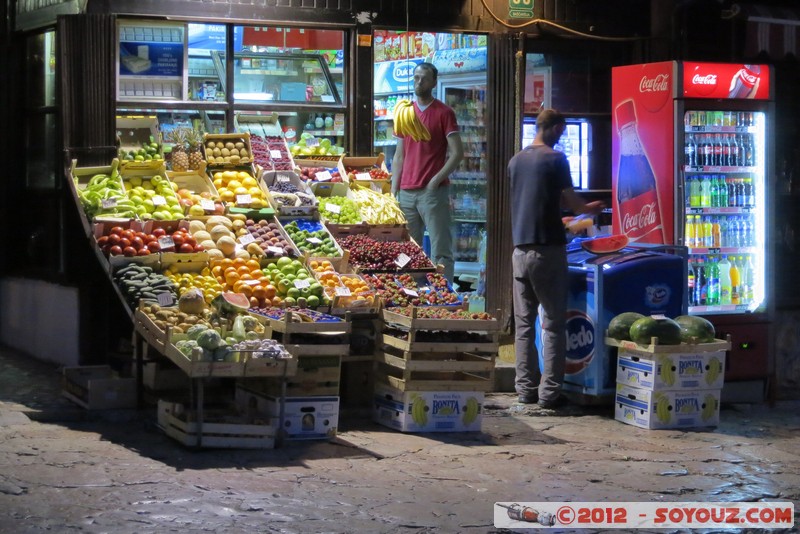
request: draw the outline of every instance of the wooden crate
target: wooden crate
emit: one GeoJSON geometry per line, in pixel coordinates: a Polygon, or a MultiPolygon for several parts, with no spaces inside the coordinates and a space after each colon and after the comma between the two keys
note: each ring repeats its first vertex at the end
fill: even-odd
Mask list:
{"type": "Polygon", "coordinates": [[[385,308],[382,311],[382,319],[388,324],[395,325],[412,330],[431,330],[495,332],[500,330],[499,322],[495,318],[489,319],[441,319],[423,318],[417,317],[417,307],[412,307],[410,316],[385,308]]]}
{"type": "Polygon", "coordinates": [[[407,369],[400,369],[376,360],[374,364],[375,384],[387,384],[396,389],[403,391],[492,391],[494,387],[494,369],[485,373],[462,371],[414,371],[407,369]]]}
{"type": "MultiPolygon", "coordinates": [[[[296,374],[286,380],[286,397],[321,396],[339,396],[342,362],[342,356],[298,356],[298,368],[296,374]]],[[[267,378],[255,379],[251,378],[239,383],[244,388],[264,395],[281,396],[281,380],[274,378],[267,378]]]]}
{"type": "Polygon", "coordinates": [[[67,367],[63,369],[62,380],[62,392],[63,396],[82,407],[91,410],[116,409],[134,408],[136,404],[136,382],[134,378],[121,378],[116,375],[109,366],[100,365],[96,366],[67,367]]]}
{"type": "Polygon", "coordinates": [[[208,162],[208,166],[210,170],[239,168],[248,167],[251,175],[255,176],[253,169],[252,149],[251,145],[249,132],[244,132],[240,133],[214,134],[204,133],[203,146],[204,161],[208,162]],[[241,158],[238,163],[218,161],[213,155],[210,155],[207,147],[210,140],[216,143],[239,142],[243,142],[248,154],[245,158],[241,158]]]}
{"type": "Polygon", "coordinates": [[[150,316],[142,311],[143,302],[140,303],[134,314],[134,328],[148,344],[163,353],[169,341],[169,335],[167,330],[161,330],[153,321],[150,316]]]}
{"type": "Polygon", "coordinates": [[[171,341],[165,346],[164,355],[192,378],[213,377],[284,377],[293,376],[297,370],[297,359],[293,357],[278,360],[270,358],[246,358],[242,361],[209,361],[193,360],[188,356],[179,351],[171,341]]]}
{"type": "Polygon", "coordinates": [[[378,351],[375,355],[375,361],[406,371],[445,372],[492,372],[495,365],[495,357],[490,355],[483,355],[464,352],[414,352],[389,350],[387,351],[378,351]]]}
{"type": "Polygon", "coordinates": [[[269,415],[258,413],[239,416],[233,411],[205,411],[202,424],[192,419],[196,416],[193,411],[184,409],[183,404],[159,400],[158,405],[158,425],[171,437],[186,446],[210,448],[241,448],[274,449],[276,433],[275,423],[269,415]]]}
{"type": "Polygon", "coordinates": [[[303,315],[288,310],[284,315],[282,319],[271,319],[270,324],[274,332],[278,332],[284,334],[324,334],[328,335],[335,334],[349,334],[353,326],[348,315],[344,320],[333,322],[314,322],[305,320],[295,321],[295,318],[299,315],[303,315]]]}
{"type": "Polygon", "coordinates": [[[442,352],[446,353],[455,352],[467,352],[497,354],[499,350],[499,341],[497,333],[490,333],[491,341],[486,342],[472,341],[457,341],[447,339],[447,332],[442,332],[442,339],[439,341],[416,341],[416,336],[419,330],[409,330],[409,339],[404,339],[385,333],[379,333],[377,336],[377,343],[405,351],[410,352],[442,352]]]}
{"type": "Polygon", "coordinates": [[[620,340],[608,337],[604,338],[607,346],[619,347],[645,353],[682,353],[707,352],[728,351],[732,349],[731,338],[729,334],[726,340],[716,339],[712,342],[708,343],[697,343],[695,344],[683,343],[676,345],[670,345],[658,344],[658,337],[652,337],[650,345],[642,345],[632,341],[620,340]]]}

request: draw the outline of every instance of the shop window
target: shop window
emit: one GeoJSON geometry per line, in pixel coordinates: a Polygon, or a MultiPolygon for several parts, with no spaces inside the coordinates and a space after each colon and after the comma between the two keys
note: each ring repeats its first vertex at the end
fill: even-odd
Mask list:
{"type": "Polygon", "coordinates": [[[54,189],[56,185],[56,146],[58,139],[56,96],[56,45],[55,32],[51,31],[30,36],[26,41],[25,102],[25,138],[26,148],[25,155],[26,187],[33,189],[54,189]]]}
{"type": "MultiPolygon", "coordinates": [[[[226,98],[224,87],[226,76],[226,66],[224,61],[219,62],[219,56],[225,57],[227,26],[223,24],[188,24],[188,96],[190,100],[213,102],[224,102],[226,98]]],[[[242,35],[241,27],[236,27],[234,34],[234,50],[241,49],[242,35]]]]}
{"type": "Polygon", "coordinates": [[[118,58],[117,81],[118,99],[123,100],[161,100],[170,101],[187,99],[186,38],[186,24],[176,23],[145,21],[125,21],[118,24],[118,58]]]}

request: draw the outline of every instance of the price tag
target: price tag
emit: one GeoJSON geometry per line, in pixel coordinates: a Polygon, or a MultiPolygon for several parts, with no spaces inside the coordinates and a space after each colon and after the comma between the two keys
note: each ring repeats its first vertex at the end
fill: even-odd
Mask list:
{"type": "Polygon", "coordinates": [[[340,214],[341,212],[341,206],[334,204],[330,203],[326,203],[325,208],[325,210],[335,214],[340,214]]]}
{"type": "Polygon", "coordinates": [[[117,206],[117,198],[110,198],[106,199],[102,199],[101,204],[102,208],[106,209],[113,208],[117,206]]]}
{"type": "Polygon", "coordinates": [[[331,95],[321,95],[321,101],[330,103],[335,101],[334,97],[331,95]]]}
{"type": "Polygon", "coordinates": [[[306,140],[306,146],[310,148],[316,147],[319,146],[319,139],[315,138],[310,138],[306,140]]]}
{"type": "Polygon", "coordinates": [[[329,181],[333,178],[332,177],[331,173],[328,171],[320,171],[315,174],[315,180],[320,181],[329,181]]]}
{"type": "Polygon", "coordinates": [[[312,244],[317,245],[321,244],[322,242],[323,241],[318,238],[314,237],[310,237],[306,238],[306,240],[307,242],[312,244]]]}
{"type": "Polygon", "coordinates": [[[370,184],[370,188],[374,191],[383,194],[383,190],[380,184],[375,183],[371,183],[373,184],[370,184]]]}
{"type": "Polygon", "coordinates": [[[170,292],[161,292],[156,295],[157,297],[158,304],[162,306],[172,306],[174,303],[174,295],[170,292]]]}
{"type": "Polygon", "coordinates": [[[406,294],[413,297],[417,297],[419,296],[418,292],[407,288],[402,288],[402,291],[406,294]]]}
{"type": "Polygon", "coordinates": [[[239,237],[239,242],[243,245],[245,246],[251,243],[255,242],[255,237],[251,234],[249,232],[239,237]]]}
{"type": "Polygon", "coordinates": [[[209,212],[213,212],[217,209],[216,208],[214,201],[207,199],[200,199],[200,204],[204,211],[209,212]]]}
{"type": "Polygon", "coordinates": [[[371,180],[372,178],[369,172],[363,172],[355,174],[355,178],[358,180],[371,180]]]}
{"type": "Polygon", "coordinates": [[[173,240],[171,236],[163,236],[158,239],[158,242],[161,250],[172,248],[174,248],[175,245],[173,240]]]}
{"type": "Polygon", "coordinates": [[[311,285],[308,280],[304,279],[297,279],[293,281],[295,288],[300,289],[308,288],[311,285]]]}
{"type": "Polygon", "coordinates": [[[352,295],[351,291],[348,287],[344,286],[338,286],[336,287],[335,288],[335,294],[336,296],[347,297],[352,295]]]}
{"type": "Polygon", "coordinates": [[[244,283],[251,286],[255,286],[260,284],[261,282],[258,280],[245,280],[244,283]]]}
{"type": "Polygon", "coordinates": [[[236,203],[242,205],[250,205],[252,201],[251,195],[247,194],[243,195],[237,195],[236,198],[236,203]]]}
{"type": "Polygon", "coordinates": [[[286,251],[281,247],[273,246],[267,246],[267,251],[277,254],[282,254],[286,251]]]}
{"type": "Polygon", "coordinates": [[[281,159],[282,157],[282,152],[279,150],[270,150],[270,155],[272,159],[281,159]]]}
{"type": "Polygon", "coordinates": [[[159,206],[166,205],[167,203],[166,199],[164,196],[160,195],[154,195],[151,200],[152,200],[154,206],[159,206]]]}
{"type": "Polygon", "coordinates": [[[277,182],[282,183],[289,182],[291,181],[291,177],[288,175],[283,175],[281,174],[276,177],[277,182]]]}
{"type": "Polygon", "coordinates": [[[662,320],[667,318],[666,316],[662,314],[657,314],[659,315],[651,315],[651,318],[658,320],[662,320]]]}
{"type": "Polygon", "coordinates": [[[411,261],[411,258],[407,255],[405,253],[401,253],[396,259],[395,262],[401,269],[411,261]]]}

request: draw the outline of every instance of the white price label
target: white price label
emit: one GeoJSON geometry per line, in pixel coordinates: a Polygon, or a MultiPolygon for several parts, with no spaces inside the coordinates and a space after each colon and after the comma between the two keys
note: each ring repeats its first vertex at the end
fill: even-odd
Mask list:
{"type": "Polygon", "coordinates": [[[277,254],[282,254],[286,251],[281,247],[273,246],[267,246],[267,251],[277,254]]]}
{"type": "Polygon", "coordinates": [[[319,146],[319,139],[315,138],[310,138],[306,140],[306,146],[310,148],[314,147],[319,146]]]}
{"type": "Polygon", "coordinates": [[[237,195],[236,198],[236,203],[242,205],[250,205],[252,201],[251,195],[247,194],[243,195],[237,195]]]}
{"type": "Polygon", "coordinates": [[[309,281],[305,279],[297,279],[293,281],[295,288],[300,289],[308,288],[311,285],[309,281]]]}
{"type": "Polygon", "coordinates": [[[166,205],[167,203],[166,199],[164,196],[160,195],[154,195],[151,200],[154,206],[159,206],[166,205]]]}
{"type": "Polygon", "coordinates": [[[328,171],[322,171],[315,173],[315,180],[320,181],[329,181],[333,178],[332,177],[331,173],[328,171]]]}
{"type": "Polygon", "coordinates": [[[336,214],[340,214],[341,212],[341,206],[331,203],[326,203],[325,208],[326,211],[336,214]]]}
{"type": "Polygon", "coordinates": [[[272,159],[281,159],[282,157],[282,152],[279,150],[272,149],[274,150],[270,150],[270,155],[272,159]]]}
{"type": "Polygon", "coordinates": [[[665,315],[661,314],[656,314],[658,315],[651,315],[651,319],[652,318],[656,320],[663,320],[667,318],[665,315]]]}
{"type": "Polygon", "coordinates": [[[335,98],[331,95],[321,95],[321,101],[324,102],[330,103],[335,102],[335,98]]]}
{"type": "Polygon", "coordinates": [[[214,201],[207,199],[200,199],[200,204],[204,211],[209,212],[213,212],[217,209],[216,208],[214,201]]]}
{"type": "Polygon", "coordinates": [[[258,280],[245,280],[244,283],[251,286],[255,286],[260,284],[261,282],[258,280]]]}
{"type": "Polygon", "coordinates": [[[117,198],[110,198],[106,199],[102,199],[101,204],[102,208],[106,209],[113,208],[117,206],[117,198]]]}
{"type": "Polygon", "coordinates": [[[161,250],[172,248],[174,248],[175,244],[171,236],[163,236],[158,239],[158,242],[161,250]]]}
{"type": "Polygon", "coordinates": [[[313,237],[310,237],[306,238],[306,241],[311,244],[318,245],[322,243],[322,240],[318,239],[320,238],[313,237]]]}
{"type": "Polygon", "coordinates": [[[363,172],[355,174],[355,178],[358,180],[371,180],[372,178],[369,172],[363,172]]]}
{"type": "Polygon", "coordinates": [[[255,237],[251,234],[249,232],[239,237],[239,242],[243,245],[245,246],[251,243],[255,242],[255,237]]]}
{"type": "Polygon", "coordinates": [[[343,297],[347,297],[352,295],[351,291],[348,287],[342,286],[339,286],[335,287],[335,295],[338,296],[343,297]]]}
{"type": "Polygon", "coordinates": [[[291,181],[291,177],[289,175],[285,175],[281,174],[282,175],[277,175],[276,180],[279,183],[284,183],[289,182],[291,181]]]}
{"type": "Polygon", "coordinates": [[[157,294],[157,300],[159,305],[164,306],[172,306],[174,303],[174,297],[172,293],[168,292],[162,292],[157,294]]]}
{"type": "Polygon", "coordinates": [[[407,255],[405,253],[401,253],[396,259],[395,262],[401,269],[411,261],[411,258],[407,255]]]}
{"type": "Polygon", "coordinates": [[[406,294],[413,297],[417,297],[419,296],[418,292],[407,288],[402,288],[402,291],[406,294]]]}

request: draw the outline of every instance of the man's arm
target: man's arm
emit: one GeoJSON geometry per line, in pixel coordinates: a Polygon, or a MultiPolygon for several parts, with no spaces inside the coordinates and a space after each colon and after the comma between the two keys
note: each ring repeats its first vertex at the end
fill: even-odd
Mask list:
{"type": "Polygon", "coordinates": [[[448,149],[448,157],[443,167],[430,181],[426,187],[429,190],[436,190],[442,182],[457,168],[463,158],[464,153],[460,133],[456,132],[451,134],[447,137],[448,149]]]}
{"type": "Polygon", "coordinates": [[[570,187],[562,190],[562,200],[565,205],[576,214],[581,214],[585,213],[593,215],[599,214],[606,205],[601,201],[596,201],[585,203],[581,197],[575,192],[574,188],[570,187]]]}
{"type": "Polygon", "coordinates": [[[404,148],[403,139],[398,137],[394,155],[393,157],[392,164],[391,192],[393,196],[397,195],[400,189],[401,180],[404,160],[404,148]]]}

